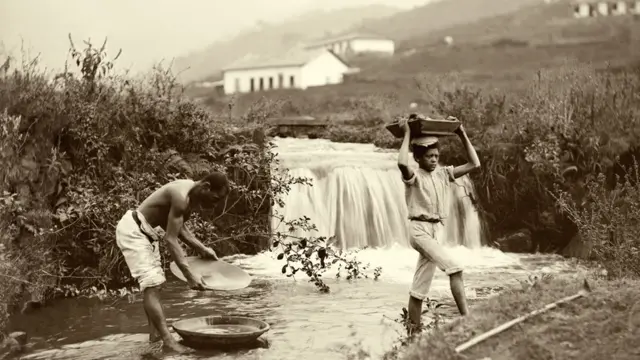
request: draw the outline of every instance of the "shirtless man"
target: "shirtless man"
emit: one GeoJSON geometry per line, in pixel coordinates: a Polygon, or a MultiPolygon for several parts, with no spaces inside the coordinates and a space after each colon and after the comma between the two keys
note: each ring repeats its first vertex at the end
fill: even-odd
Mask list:
{"type": "Polygon", "coordinates": [[[117,224],[116,231],[116,241],[123,254],[132,276],[137,280],[143,293],[143,305],[148,319],[151,343],[163,339],[163,346],[169,351],[185,352],[189,350],[177,342],[169,332],[159,295],[160,286],[166,281],[161,261],[159,247],[161,238],[155,228],[159,227],[165,231],[164,239],[173,260],[185,276],[191,289],[204,290],[202,279],[195,276],[190,270],[182,250],[177,240],[181,240],[204,257],[218,260],[217,255],[212,249],[203,245],[184,224],[189,218],[192,211],[209,207],[225,197],[229,190],[228,180],[224,174],[217,172],[212,172],[198,181],[188,180],[176,180],[161,187],[144,200],[136,210],[128,210],[117,224]]]}

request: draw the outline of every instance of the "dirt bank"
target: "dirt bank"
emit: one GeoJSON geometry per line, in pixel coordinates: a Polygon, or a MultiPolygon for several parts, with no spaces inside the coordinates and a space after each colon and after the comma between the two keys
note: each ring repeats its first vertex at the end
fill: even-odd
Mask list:
{"type": "Polygon", "coordinates": [[[578,299],[530,319],[459,354],[455,354],[454,348],[475,336],[563,297],[577,293],[582,287],[581,279],[548,279],[525,291],[520,289],[505,292],[473,308],[473,314],[468,318],[427,335],[409,347],[401,358],[409,360],[488,359],[494,360],[539,359],[640,359],[640,305],[640,280],[624,280],[608,281],[589,278],[592,291],[587,298],[578,299]]]}

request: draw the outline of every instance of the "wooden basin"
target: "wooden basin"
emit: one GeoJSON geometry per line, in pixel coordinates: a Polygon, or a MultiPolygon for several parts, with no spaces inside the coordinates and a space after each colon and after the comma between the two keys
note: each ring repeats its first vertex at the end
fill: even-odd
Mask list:
{"type": "Polygon", "coordinates": [[[173,323],[172,327],[183,339],[185,345],[196,348],[202,348],[219,346],[226,347],[233,345],[242,345],[256,341],[259,337],[270,329],[269,324],[263,321],[246,317],[224,316],[207,316],[182,320],[173,323]]]}
{"type": "MultiPolygon", "coordinates": [[[[416,118],[408,121],[408,124],[410,128],[412,138],[423,136],[450,136],[455,134],[454,131],[461,125],[460,121],[454,118],[450,119],[424,119],[416,118]]],[[[403,131],[399,126],[398,121],[390,124],[386,125],[386,129],[393,134],[394,137],[401,138],[405,135],[403,131]]]]}

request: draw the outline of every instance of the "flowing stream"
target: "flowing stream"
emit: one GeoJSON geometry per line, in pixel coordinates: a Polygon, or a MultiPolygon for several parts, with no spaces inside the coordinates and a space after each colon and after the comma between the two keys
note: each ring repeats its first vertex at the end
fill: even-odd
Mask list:
{"type": "MultiPolygon", "coordinates": [[[[170,273],[163,296],[168,322],[191,317],[222,314],[256,317],[272,325],[261,347],[230,352],[202,352],[182,357],[161,355],[148,343],[146,320],[139,296],[112,302],[83,299],[63,300],[34,314],[14,318],[14,329],[27,331],[35,351],[24,359],[125,359],[148,358],[185,359],[344,359],[345,348],[358,342],[376,358],[392,346],[402,328],[392,321],[406,304],[417,255],[407,244],[406,222],[407,212],[404,202],[404,190],[396,164],[396,152],[378,150],[373,145],[334,143],[325,140],[277,139],[280,164],[289,169],[292,175],[312,178],[314,186],[294,186],[285,200],[286,207],[272,210],[291,220],[306,214],[317,227],[314,236],[335,236],[337,245],[346,248],[360,248],[358,260],[382,267],[382,274],[378,281],[367,279],[350,282],[334,278],[335,268],[324,275],[331,288],[331,294],[321,294],[302,276],[295,281],[280,274],[282,262],[275,259],[276,253],[265,252],[255,256],[233,256],[224,259],[245,269],[254,277],[250,287],[238,291],[201,293],[190,290],[170,273]]],[[[481,224],[472,203],[473,186],[467,177],[458,180],[452,190],[449,202],[450,212],[445,231],[451,251],[464,263],[467,292],[472,307],[478,301],[506,287],[517,286],[533,272],[572,274],[576,272],[575,265],[553,255],[504,253],[481,245],[481,224]]],[[[455,307],[449,291],[448,278],[439,271],[433,282],[429,297],[445,304],[443,313],[450,318],[455,314],[455,307]]]]}

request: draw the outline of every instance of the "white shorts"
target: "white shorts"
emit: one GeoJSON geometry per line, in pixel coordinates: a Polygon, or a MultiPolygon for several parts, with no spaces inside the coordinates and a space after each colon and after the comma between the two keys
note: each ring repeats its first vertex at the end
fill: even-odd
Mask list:
{"type": "Polygon", "coordinates": [[[133,210],[128,210],[120,220],[116,227],[116,242],[121,251],[130,270],[132,277],[138,281],[141,291],[147,288],[162,285],[166,280],[162,266],[161,256],[159,249],[159,241],[161,238],[153,228],[149,225],[147,221],[141,213],[137,211],[138,217],[145,232],[151,236],[151,239],[143,233],[133,217],[133,210]]]}
{"type": "Polygon", "coordinates": [[[410,245],[421,254],[418,259],[410,292],[411,296],[417,299],[424,300],[429,291],[436,268],[441,268],[448,276],[462,271],[464,269],[453,258],[446,247],[442,245],[438,239],[441,235],[443,228],[442,223],[435,223],[420,221],[410,221],[410,245]]]}

